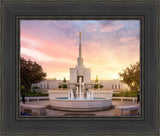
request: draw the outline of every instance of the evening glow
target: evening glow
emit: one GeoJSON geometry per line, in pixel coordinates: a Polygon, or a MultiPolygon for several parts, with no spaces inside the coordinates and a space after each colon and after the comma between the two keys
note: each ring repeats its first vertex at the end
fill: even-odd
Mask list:
{"type": "Polygon", "coordinates": [[[70,21],[61,20],[57,21],[49,20],[21,20],[20,25],[20,36],[21,56],[25,58],[30,60],[35,61],[42,66],[43,70],[47,73],[47,78],[63,79],[64,77],[69,81],[69,68],[74,68],[77,63],[77,59],[79,54],[79,31],[82,35],[81,44],[82,42],[82,54],[83,60],[85,67],[91,69],[91,79],[95,80],[97,74],[100,80],[110,80],[119,78],[118,73],[124,69],[131,64],[135,64],[139,59],[139,51],[140,41],[139,37],[140,29],[140,22],[137,20],[103,20],[99,21],[87,20],[80,21],[76,20],[70,21]]]}

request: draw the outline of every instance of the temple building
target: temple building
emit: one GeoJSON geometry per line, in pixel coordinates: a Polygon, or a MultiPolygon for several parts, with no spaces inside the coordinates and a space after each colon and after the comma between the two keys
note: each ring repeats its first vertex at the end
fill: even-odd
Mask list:
{"type": "Polygon", "coordinates": [[[79,81],[80,76],[82,78],[82,82],[86,83],[90,83],[91,81],[91,72],[90,68],[85,68],[85,66],[83,64],[82,52],[81,41],[81,32],[79,32],[79,57],[77,59],[77,64],[75,68],[70,68],[70,83],[78,83],[79,81]]]}

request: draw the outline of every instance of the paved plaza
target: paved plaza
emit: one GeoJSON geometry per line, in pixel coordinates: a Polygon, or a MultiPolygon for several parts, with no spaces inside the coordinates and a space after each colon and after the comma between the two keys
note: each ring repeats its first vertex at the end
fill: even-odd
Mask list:
{"type": "MultiPolygon", "coordinates": [[[[115,109],[114,107],[119,106],[130,105],[134,105],[138,104],[136,102],[126,101],[117,101],[113,100],[112,103],[113,107],[114,106],[112,109],[99,111],[82,112],[78,112],[64,111],[49,109],[47,107],[46,112],[46,116],[114,116],[115,109]]],[[[49,104],[49,100],[44,100],[42,101],[34,101],[28,102],[25,104],[33,105],[44,106],[48,106],[49,104]]]]}

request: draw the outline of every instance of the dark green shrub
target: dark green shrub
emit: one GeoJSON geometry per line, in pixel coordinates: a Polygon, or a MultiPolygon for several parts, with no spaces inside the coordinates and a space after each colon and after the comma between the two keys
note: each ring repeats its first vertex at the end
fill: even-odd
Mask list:
{"type": "Polygon", "coordinates": [[[98,84],[95,84],[94,87],[94,89],[98,89],[98,84]]]}
{"type": "Polygon", "coordinates": [[[67,85],[65,84],[63,84],[63,89],[67,88],[67,85]]]}
{"type": "Polygon", "coordinates": [[[37,86],[33,86],[32,88],[34,92],[35,90],[36,89],[41,89],[37,86]]]}
{"type": "Polygon", "coordinates": [[[100,85],[101,90],[103,87],[103,85],[100,85]]]}
{"type": "Polygon", "coordinates": [[[133,91],[135,92],[131,91],[126,91],[124,92],[117,93],[112,95],[115,97],[137,97],[137,93],[138,95],[139,91],[133,91]]]}
{"type": "Polygon", "coordinates": [[[59,85],[58,88],[61,89],[62,87],[62,85],[59,85]]]}
{"type": "MultiPolygon", "coordinates": [[[[48,94],[39,92],[38,93],[34,91],[32,92],[24,92],[26,98],[27,97],[35,97],[44,96],[48,96],[48,94]]],[[[21,95],[22,97],[22,94],[21,95]]]]}

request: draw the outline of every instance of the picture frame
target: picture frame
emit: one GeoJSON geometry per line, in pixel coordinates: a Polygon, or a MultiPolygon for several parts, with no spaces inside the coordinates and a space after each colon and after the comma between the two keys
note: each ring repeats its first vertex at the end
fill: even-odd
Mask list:
{"type": "MultiPolygon", "coordinates": [[[[120,21],[118,20],[125,21],[131,21],[133,20],[139,22],[140,27],[139,30],[140,31],[139,33],[140,39],[143,39],[143,35],[144,31],[143,27],[142,27],[144,23],[144,17],[142,16],[120,16],[113,16],[115,17],[109,16],[98,16],[90,17],[89,20],[87,15],[87,17],[81,16],[76,17],[74,16],[43,16],[31,16],[33,17],[27,16],[17,16],[16,19],[17,33],[15,34],[19,36],[16,37],[18,37],[16,42],[17,50],[17,59],[15,60],[19,60],[20,56],[22,55],[20,52],[20,47],[22,46],[20,42],[21,36],[20,37],[21,23],[19,22],[35,20],[38,21],[38,20],[45,21],[46,21],[46,17],[48,22],[48,20],[53,20],[60,21],[65,20],[70,21],[68,20],[76,21],[80,19],[84,21],[89,21],[91,20],[100,21],[104,20],[103,21],[107,20],[112,21],[120,21]]],[[[94,120],[115,120],[115,118],[119,120],[123,120],[125,117],[125,120],[135,120],[135,119],[139,120],[143,120],[144,118],[144,98],[143,91],[142,92],[142,94],[140,94],[141,98],[140,109],[140,114],[138,115],[132,116],[128,116],[122,117],[124,118],[114,116],[114,113],[113,116],[96,116],[91,116],[87,115],[82,117],[82,116],[77,117],[73,116],[73,112],[71,117],[65,116],[49,116],[51,117],[46,116],[42,116],[38,118],[33,117],[29,118],[25,116],[22,116],[18,113],[20,113],[20,91],[19,86],[17,86],[16,93],[16,115],[16,119],[19,120],[57,120],[71,119],[80,120],[78,119],[85,120],[92,120],[94,117],[94,120]]],[[[20,80],[20,73],[19,75],[20,69],[21,68],[17,67],[17,76],[20,80]]],[[[142,48],[144,47],[144,43],[140,43],[142,48]]],[[[139,59],[143,59],[142,58],[143,55],[139,56],[139,59]]],[[[20,84],[20,81],[17,81],[17,84],[20,84]]],[[[143,86],[141,86],[141,89],[142,91],[143,89],[143,86]]],[[[17,65],[19,66],[20,64],[18,63],[17,65]]],[[[143,68],[140,70],[143,71],[143,68]]],[[[93,113],[89,113],[91,114],[93,115],[93,113]]],[[[138,49],[141,50],[143,49],[138,49]]],[[[145,74],[140,74],[143,75],[145,74]]],[[[143,52],[141,53],[143,54],[143,52]]]]}
{"type": "Polygon", "coordinates": [[[83,1],[1,1],[1,8],[2,13],[1,24],[1,95],[1,127],[1,131],[2,135],[74,135],[139,135],[144,134],[155,135],[159,135],[159,83],[159,33],[159,1],[140,1],[136,0],[132,1],[93,1],[87,1],[89,2],[83,1]],[[26,118],[19,118],[17,110],[18,110],[18,103],[17,99],[19,95],[17,91],[20,85],[19,80],[19,45],[17,42],[19,38],[17,31],[18,25],[17,21],[22,18],[35,19],[41,18],[48,19],[52,18],[57,19],[88,19],[117,18],[121,19],[132,18],[136,18],[141,19],[141,52],[140,57],[141,63],[141,72],[142,106],[142,117],[138,118],[87,118],[82,117],[82,118],[35,118],[30,119],[26,118]]]}

